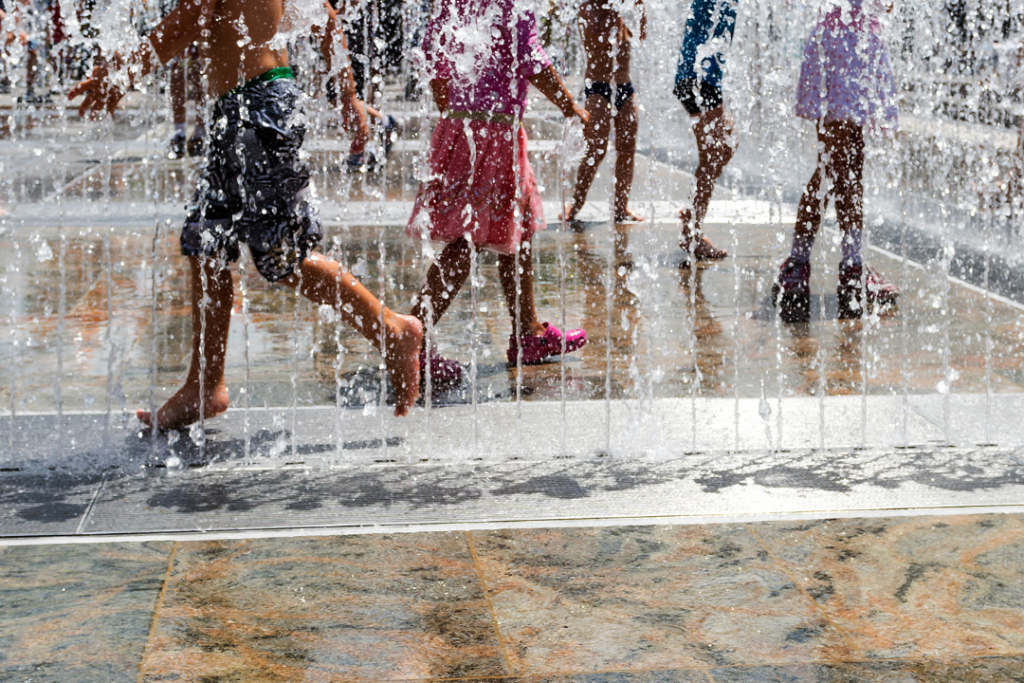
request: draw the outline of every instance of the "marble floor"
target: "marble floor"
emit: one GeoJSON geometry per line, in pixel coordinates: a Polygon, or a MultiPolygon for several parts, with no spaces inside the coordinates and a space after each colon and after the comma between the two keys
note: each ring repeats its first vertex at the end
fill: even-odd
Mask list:
{"type": "Polygon", "coordinates": [[[696,525],[504,529],[404,534],[0,546],[0,680],[20,683],[120,681],[292,681],[533,680],[607,682],[1007,683],[1024,680],[1024,514],[988,514],[696,525]]]}

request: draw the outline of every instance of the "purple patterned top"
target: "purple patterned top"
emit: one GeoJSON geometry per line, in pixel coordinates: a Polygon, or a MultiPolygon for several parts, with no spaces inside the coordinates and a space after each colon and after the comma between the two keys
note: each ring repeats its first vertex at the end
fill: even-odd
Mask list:
{"type": "Polygon", "coordinates": [[[898,125],[898,111],[895,99],[895,83],[888,52],[879,34],[881,28],[877,17],[864,12],[859,1],[855,0],[852,4],[831,9],[817,25],[805,44],[797,92],[796,115],[811,120],[850,121],[873,130],[895,130],[898,125]]]}
{"type": "Polygon", "coordinates": [[[427,75],[432,79],[449,79],[449,105],[452,110],[490,112],[522,116],[525,109],[529,78],[546,69],[551,63],[539,42],[536,18],[532,11],[516,6],[516,0],[433,0],[433,16],[428,25],[422,44],[427,75]]]}

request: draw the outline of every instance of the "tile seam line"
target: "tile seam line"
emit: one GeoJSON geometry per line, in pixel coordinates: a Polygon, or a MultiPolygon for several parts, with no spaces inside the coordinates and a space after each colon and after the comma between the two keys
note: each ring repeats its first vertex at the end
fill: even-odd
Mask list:
{"type": "Polygon", "coordinates": [[[508,675],[505,677],[516,677],[515,670],[512,666],[508,655],[504,637],[502,635],[499,622],[491,599],[489,587],[480,562],[470,530],[464,530],[463,534],[466,540],[473,562],[474,568],[478,577],[491,619],[502,660],[508,675]]]}
{"type": "Polygon", "coordinates": [[[140,657],[138,666],[137,683],[142,683],[144,680],[144,666],[147,658],[152,650],[152,644],[155,637],[156,629],[161,609],[162,609],[166,593],[173,569],[179,542],[174,541],[170,552],[167,566],[161,588],[156,601],[151,619],[146,641],[140,657]]]}
{"type": "Polygon", "coordinates": [[[311,537],[382,534],[489,531],[516,529],[581,528],[617,526],[696,526],[726,524],[769,523],[842,519],[875,519],[889,517],[942,517],[954,515],[1001,514],[1024,515],[1024,504],[1011,506],[989,506],[971,505],[918,508],[853,509],[792,512],[758,515],[744,514],[612,517],[573,517],[532,520],[505,520],[461,523],[441,522],[414,524],[374,525],[337,525],[241,529],[204,532],[188,531],[99,533],[0,537],[0,547],[89,544],[163,542],[202,542],[216,540],[238,540],[289,537],[311,537]]]}
{"type": "Polygon", "coordinates": [[[749,521],[743,524],[748,531],[765,550],[772,560],[787,577],[791,580],[798,591],[810,602],[814,609],[836,632],[849,652],[853,651],[853,642],[846,628],[839,626],[819,603],[813,598],[802,584],[796,578],[785,563],[781,561],[756,530],[749,521]]]}
{"type": "Polygon", "coordinates": [[[108,473],[105,472],[102,476],[99,484],[93,494],[83,515],[75,532],[75,536],[83,535],[83,531],[95,507],[97,501],[108,479],[108,473]]]}

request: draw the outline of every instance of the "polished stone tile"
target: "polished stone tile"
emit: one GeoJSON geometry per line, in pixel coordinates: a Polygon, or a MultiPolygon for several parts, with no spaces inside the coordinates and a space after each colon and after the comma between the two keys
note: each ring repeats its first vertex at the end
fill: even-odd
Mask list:
{"type": "Polygon", "coordinates": [[[716,668],[709,671],[709,678],[714,683],[913,683],[917,680],[905,672],[899,664],[889,663],[870,663],[866,664],[798,664],[794,665],[716,668]]]}
{"type": "Polygon", "coordinates": [[[711,665],[842,659],[846,653],[843,641],[805,594],[801,593],[744,527],[733,524],[701,527],[633,527],[497,531],[472,533],[494,611],[516,675],[617,670],[672,669],[711,665]]]}
{"type": "Polygon", "coordinates": [[[171,543],[29,546],[0,548],[0,680],[39,683],[82,683],[135,681],[148,636],[151,620],[167,571],[171,543]]]}
{"type": "Polygon", "coordinates": [[[965,661],[947,662],[910,662],[902,664],[904,669],[914,677],[909,679],[919,683],[1019,683],[1024,680],[1024,657],[1004,658],[994,657],[973,659],[965,661]]]}
{"type": "Polygon", "coordinates": [[[984,656],[1024,656],[1024,522],[1013,514],[951,517],[918,517],[836,520],[792,524],[770,523],[751,525],[773,554],[846,636],[856,657],[869,659],[931,657],[945,659],[984,656]]]}
{"type": "MultiPolygon", "coordinates": [[[[639,671],[633,672],[604,672],[584,674],[573,674],[546,676],[534,676],[518,678],[503,679],[503,683],[679,683],[711,683],[707,673],[704,669],[675,669],[671,670],[639,671]]],[[[467,681],[467,683],[484,683],[484,681],[467,681]]]]}
{"type": "Polygon", "coordinates": [[[198,671],[208,680],[270,681],[295,680],[380,680],[498,676],[506,673],[491,619],[464,533],[389,535],[181,543],[151,647],[143,663],[144,681],[199,680],[198,671]]]}
{"type": "Polygon", "coordinates": [[[714,668],[709,672],[712,683],[1015,683],[1024,680],[1024,659],[1012,658],[978,658],[954,663],[926,661],[853,662],[837,664],[805,664],[784,666],[714,668]]]}

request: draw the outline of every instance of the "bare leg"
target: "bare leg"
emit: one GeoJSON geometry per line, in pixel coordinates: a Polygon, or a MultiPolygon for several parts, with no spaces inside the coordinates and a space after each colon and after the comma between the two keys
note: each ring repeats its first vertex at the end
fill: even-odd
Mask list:
{"type": "Polygon", "coordinates": [[[695,175],[695,189],[693,207],[685,207],[679,212],[683,224],[680,244],[684,250],[693,253],[698,260],[724,258],[729,254],[724,250],[715,248],[703,234],[702,227],[717,180],[733,155],[733,150],[729,143],[729,137],[732,132],[732,121],[721,106],[710,111],[700,114],[693,126],[700,160],[695,175]]]}
{"type": "Polygon", "coordinates": [[[819,153],[819,163],[801,196],[798,206],[794,231],[796,237],[813,239],[820,226],[824,201],[826,197],[821,194],[821,186],[823,171],[823,163],[819,153]]]}
{"type": "Polygon", "coordinates": [[[367,114],[368,107],[361,101],[355,98],[354,85],[351,94],[343,93],[342,100],[343,122],[347,130],[351,131],[353,135],[349,150],[349,154],[359,154],[363,153],[370,138],[370,132],[367,114]]]}
{"type": "Polygon", "coordinates": [[[315,304],[332,306],[344,320],[378,348],[383,348],[383,360],[395,391],[395,416],[406,415],[418,396],[419,386],[419,354],[423,327],[415,317],[398,314],[387,308],[354,277],[338,263],[320,254],[312,253],[299,267],[299,272],[281,281],[285,285],[298,288],[301,294],[315,304]]]}
{"type": "Polygon", "coordinates": [[[733,130],[733,122],[722,106],[699,116],[694,126],[694,130],[699,152],[699,163],[695,174],[696,186],[693,209],[694,231],[699,234],[713,193],[716,182],[733,155],[733,150],[728,140],[733,130]]]}
{"type": "Polygon", "coordinates": [[[147,411],[139,410],[136,417],[144,424],[161,430],[178,429],[205,418],[211,418],[225,411],[230,403],[224,380],[225,356],[233,298],[233,280],[230,270],[213,258],[189,257],[191,271],[192,327],[192,355],[186,382],[154,415],[147,411]],[[207,298],[205,309],[202,305],[204,291],[207,298]]]}
{"type": "Polygon", "coordinates": [[[26,72],[26,95],[33,95],[37,85],[38,67],[38,53],[36,49],[27,49],[26,72]]]}
{"type": "Polygon", "coordinates": [[[450,306],[470,273],[472,250],[468,242],[461,238],[448,244],[428,271],[427,280],[411,312],[426,328],[429,315],[431,326],[436,324],[450,306]],[[427,313],[432,310],[432,317],[427,313]]]}
{"type": "Polygon", "coordinates": [[[614,218],[615,222],[630,221],[639,221],[644,219],[627,207],[634,174],[636,140],[638,125],[638,111],[635,96],[628,99],[617,113],[614,120],[615,128],[615,145],[616,155],[614,201],[614,218]]]}
{"type": "Polygon", "coordinates": [[[864,145],[863,136],[859,128],[846,122],[838,122],[834,124],[826,124],[831,134],[826,136],[825,140],[832,163],[832,174],[835,191],[835,203],[839,227],[846,237],[853,231],[860,232],[863,228],[863,179],[864,145]]]}
{"type": "Polygon", "coordinates": [[[499,274],[515,336],[524,335],[543,336],[545,327],[538,321],[534,297],[534,284],[532,262],[532,247],[530,242],[524,240],[519,247],[518,254],[506,255],[499,255],[498,260],[499,274]],[[519,270],[518,287],[516,281],[517,261],[519,270]]]}
{"type": "MultiPolygon", "coordinates": [[[[197,54],[190,56],[188,62],[188,73],[189,89],[193,96],[196,105],[195,116],[195,125],[197,134],[202,135],[205,124],[203,118],[203,112],[206,101],[206,88],[203,86],[201,65],[197,54]]],[[[182,106],[183,106],[181,122],[185,122],[184,113],[184,97],[182,106]]]]}
{"type": "Polygon", "coordinates": [[[861,243],[863,224],[863,187],[862,176],[864,156],[863,134],[861,127],[849,122],[841,121],[825,123],[823,140],[829,159],[833,183],[838,224],[843,234],[842,254],[837,291],[840,319],[858,319],[864,313],[863,279],[866,272],[862,266],[861,243]]]}
{"type": "Polygon", "coordinates": [[[186,82],[185,69],[179,60],[173,64],[170,71],[169,80],[169,85],[173,123],[183,125],[186,123],[186,82]]]}
{"type": "Polygon", "coordinates": [[[578,169],[572,204],[566,211],[566,219],[570,221],[574,219],[584,204],[599,167],[606,154],[611,128],[611,106],[605,98],[595,93],[587,99],[586,108],[590,115],[589,121],[583,130],[586,143],[586,151],[578,169]]]}
{"type": "MultiPolygon", "coordinates": [[[[615,42],[619,25],[618,15],[598,2],[586,0],[580,5],[578,18],[587,59],[585,77],[588,82],[601,82],[609,84],[613,82],[615,61],[612,47],[615,42]]],[[[590,117],[584,131],[587,149],[579,168],[571,206],[566,209],[566,220],[574,220],[584,204],[601,162],[606,154],[611,128],[611,103],[600,94],[593,94],[588,97],[585,105],[590,117]]]]}
{"type": "MultiPolygon", "coordinates": [[[[368,123],[368,114],[373,113],[379,118],[380,114],[358,99],[356,86],[351,64],[347,63],[340,71],[336,81],[339,87],[339,100],[342,112],[343,124],[347,130],[352,132],[353,136],[350,146],[349,154],[362,154],[370,137],[370,131],[368,123]]],[[[343,50],[347,55],[347,41],[343,31],[339,31],[343,50]]]]}
{"type": "Polygon", "coordinates": [[[796,220],[794,228],[794,241],[803,240],[813,241],[821,225],[822,215],[829,193],[823,193],[821,187],[822,181],[824,177],[835,179],[835,171],[833,167],[835,148],[831,124],[825,124],[823,128],[819,129],[818,136],[821,147],[819,151],[817,166],[802,194],[798,206],[796,220]]]}
{"type": "MultiPolygon", "coordinates": [[[[627,221],[639,221],[644,219],[627,207],[633,181],[637,130],[638,126],[638,109],[635,95],[628,98],[617,112],[614,120],[616,157],[614,199],[614,220],[618,222],[627,221]]],[[[615,87],[631,82],[630,70],[631,54],[630,33],[622,17],[617,17],[617,24],[614,61],[614,79],[615,87]]]]}

